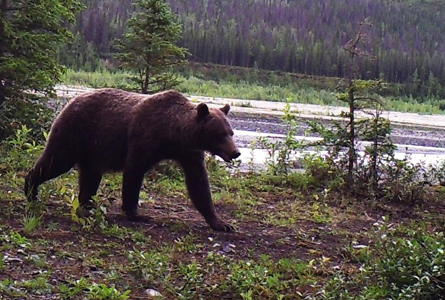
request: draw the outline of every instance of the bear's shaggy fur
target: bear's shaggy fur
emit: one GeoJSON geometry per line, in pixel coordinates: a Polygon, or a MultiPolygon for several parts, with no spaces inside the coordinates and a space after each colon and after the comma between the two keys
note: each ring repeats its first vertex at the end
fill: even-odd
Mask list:
{"type": "Polygon", "coordinates": [[[229,231],[233,228],[221,220],[216,213],[211,197],[207,173],[204,162],[204,150],[229,161],[238,157],[240,153],[232,138],[233,131],[226,117],[230,108],[229,104],[219,109],[210,108],[205,104],[194,105],[180,93],[173,91],[167,91],[149,96],[113,89],[101,89],[75,98],[64,108],[52,125],[48,141],[43,153],[27,176],[25,183],[25,192],[30,202],[36,200],[39,185],[70,170],[73,166],[77,165],[79,176],[79,202],[84,207],[91,207],[91,199],[96,193],[103,174],[107,172],[123,171],[122,208],[130,220],[138,221],[142,219],[137,214],[139,194],[144,175],[149,169],[162,160],[171,159],[178,162],[185,173],[186,183],[189,195],[194,205],[214,230],[229,231]]]}

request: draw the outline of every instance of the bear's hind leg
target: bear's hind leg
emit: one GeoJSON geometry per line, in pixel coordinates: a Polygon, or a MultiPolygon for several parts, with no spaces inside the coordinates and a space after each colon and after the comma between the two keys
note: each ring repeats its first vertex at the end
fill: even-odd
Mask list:
{"type": "Polygon", "coordinates": [[[139,195],[145,173],[146,170],[150,168],[152,165],[151,163],[150,166],[146,168],[136,167],[126,167],[123,173],[122,201],[122,209],[125,213],[128,220],[136,222],[144,222],[147,220],[145,218],[138,216],[138,207],[139,195]]]}
{"type": "Polygon", "coordinates": [[[202,215],[213,230],[220,231],[232,231],[235,229],[231,225],[226,223],[220,219],[215,210],[211,196],[210,187],[207,173],[204,162],[204,153],[198,153],[185,157],[184,159],[178,160],[184,170],[186,183],[189,195],[195,207],[202,215]]]}
{"type": "Polygon", "coordinates": [[[38,188],[39,185],[49,180],[57,177],[69,171],[73,167],[75,163],[75,159],[62,159],[53,155],[48,155],[45,151],[37,161],[35,165],[28,173],[25,179],[25,187],[24,187],[26,198],[27,196],[28,201],[33,201],[37,200],[38,188]]]}
{"type": "Polygon", "coordinates": [[[88,209],[92,207],[91,201],[93,196],[96,195],[98,189],[103,175],[100,171],[94,169],[88,164],[82,164],[78,163],[79,183],[79,202],[81,207],[88,209]]]}

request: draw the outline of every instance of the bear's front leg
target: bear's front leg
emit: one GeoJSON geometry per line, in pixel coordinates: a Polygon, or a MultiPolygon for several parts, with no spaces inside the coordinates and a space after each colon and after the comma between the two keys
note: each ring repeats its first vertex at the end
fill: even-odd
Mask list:
{"type": "Polygon", "coordinates": [[[234,227],[231,225],[226,223],[220,219],[215,210],[211,196],[210,190],[210,186],[204,160],[204,153],[196,153],[178,161],[183,169],[185,174],[186,184],[190,198],[195,207],[202,215],[213,230],[220,231],[233,231],[234,227]]]}

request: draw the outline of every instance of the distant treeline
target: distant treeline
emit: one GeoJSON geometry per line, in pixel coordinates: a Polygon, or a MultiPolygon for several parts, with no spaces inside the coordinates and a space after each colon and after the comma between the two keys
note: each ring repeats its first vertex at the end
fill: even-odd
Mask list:
{"type": "MultiPolygon", "coordinates": [[[[409,0],[261,0],[169,0],[172,12],[178,14],[178,19],[183,25],[183,37],[179,42],[180,46],[188,48],[191,54],[189,60],[194,61],[316,75],[342,77],[346,75],[348,62],[341,48],[357,34],[358,23],[367,19],[374,25],[366,31],[369,43],[365,51],[374,56],[376,61],[364,60],[361,70],[363,78],[380,78],[391,83],[403,83],[399,92],[417,97],[445,97],[445,27],[444,19],[445,7],[440,1],[409,0]]],[[[75,35],[75,44],[61,52],[61,61],[71,67],[78,69],[93,70],[101,66],[112,67],[113,39],[122,37],[127,20],[135,10],[131,0],[84,0],[87,9],[78,16],[78,23],[71,29],[75,35]]]]}

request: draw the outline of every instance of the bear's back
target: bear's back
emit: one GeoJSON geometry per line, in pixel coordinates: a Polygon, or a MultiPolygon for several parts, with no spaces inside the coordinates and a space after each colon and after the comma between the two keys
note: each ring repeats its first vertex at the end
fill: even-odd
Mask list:
{"type": "Polygon", "coordinates": [[[113,89],[102,89],[81,95],[75,98],[70,102],[67,105],[61,112],[60,117],[66,117],[64,116],[73,114],[77,117],[97,117],[101,114],[122,114],[130,113],[133,108],[147,97],[139,94],[113,89]]]}
{"type": "Polygon", "coordinates": [[[77,97],[67,104],[55,121],[50,131],[50,140],[63,141],[64,147],[70,148],[81,157],[87,157],[92,160],[104,170],[118,170],[122,168],[126,157],[129,135],[135,129],[143,133],[150,131],[155,133],[154,135],[161,137],[170,132],[169,128],[175,127],[182,128],[181,122],[176,121],[189,119],[195,107],[188,99],[178,92],[168,91],[152,95],[145,95],[113,89],[101,89],[77,97]]]}

